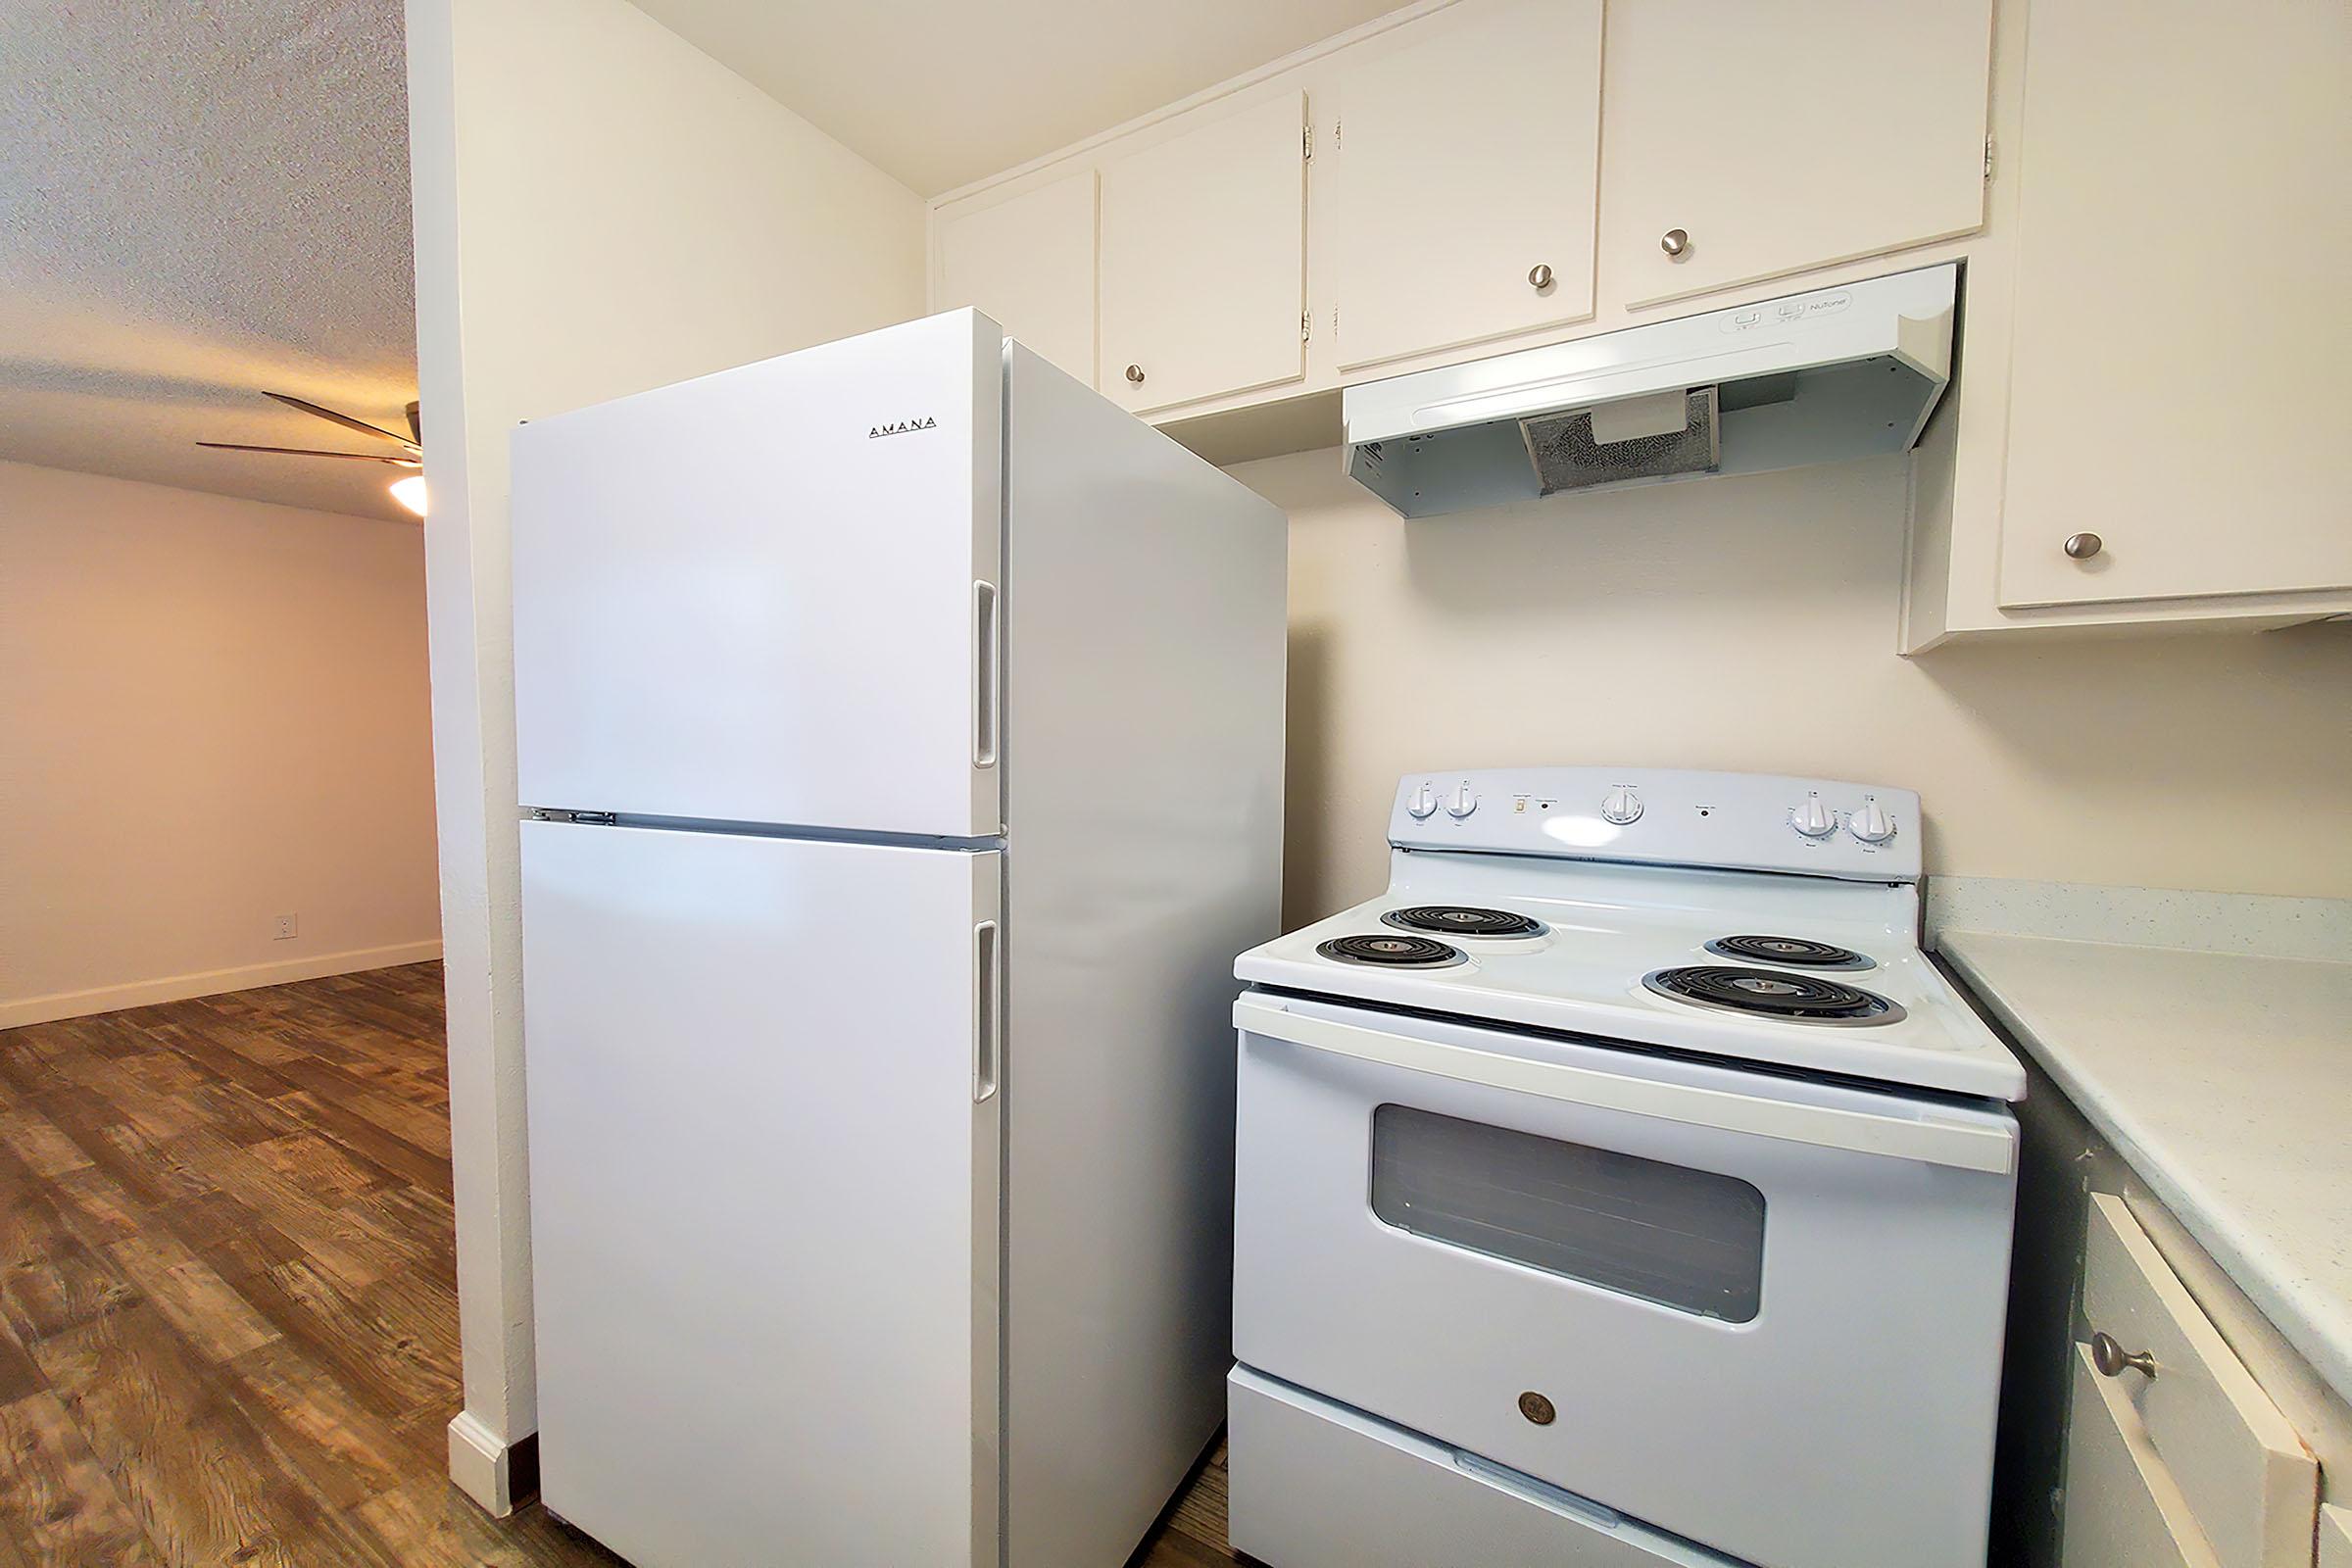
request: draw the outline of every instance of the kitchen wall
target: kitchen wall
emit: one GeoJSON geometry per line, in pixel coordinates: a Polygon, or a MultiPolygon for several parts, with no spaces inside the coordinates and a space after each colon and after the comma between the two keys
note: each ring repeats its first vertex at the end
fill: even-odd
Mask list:
{"type": "Polygon", "coordinates": [[[466,1412],[452,1426],[453,1475],[473,1497],[500,1512],[510,1503],[509,1445],[536,1428],[531,1349],[508,539],[507,436],[514,423],[921,315],[924,213],[916,196],[621,0],[407,0],[421,397],[432,514],[426,529],[447,984],[466,1412]]]}
{"type": "Polygon", "coordinates": [[[1292,554],[1287,918],[1294,924],[1375,894],[1385,881],[1384,825],[1397,775],[1421,767],[1608,762],[1808,773],[1909,786],[1922,792],[1931,873],[2352,898],[2352,626],[2267,633],[1999,640],[1902,659],[1893,652],[1902,562],[1906,471],[1901,458],[1640,489],[1405,523],[1341,475],[1341,453],[1327,450],[1241,465],[1229,470],[1290,512],[1292,554]]]}
{"type": "Polygon", "coordinates": [[[0,1027],[433,957],[438,954],[422,540],[416,526],[0,462],[0,1027]],[[273,938],[279,914],[298,917],[293,939],[273,938]]]}

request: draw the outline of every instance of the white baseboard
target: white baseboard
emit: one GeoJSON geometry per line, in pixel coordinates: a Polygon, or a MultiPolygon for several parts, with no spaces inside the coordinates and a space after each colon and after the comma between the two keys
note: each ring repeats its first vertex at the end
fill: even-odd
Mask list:
{"type": "Polygon", "coordinates": [[[270,963],[177,975],[96,989],[0,1001],[0,1029],[84,1016],[262,987],[435,959],[442,956],[442,944],[436,940],[317,955],[270,963]]]}
{"type": "Polygon", "coordinates": [[[505,1517],[537,1491],[536,1433],[507,1443],[470,1412],[463,1412],[449,1422],[450,1476],[457,1487],[493,1516],[505,1517]]]}

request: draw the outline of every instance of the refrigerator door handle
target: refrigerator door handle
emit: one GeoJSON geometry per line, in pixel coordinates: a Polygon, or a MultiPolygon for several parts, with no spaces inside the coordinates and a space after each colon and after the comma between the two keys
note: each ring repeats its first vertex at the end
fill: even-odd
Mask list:
{"type": "Polygon", "coordinates": [[[983,580],[973,584],[974,683],[972,762],[976,768],[993,767],[998,760],[1001,722],[1002,660],[1002,636],[998,587],[983,580]]]}
{"type": "Polygon", "coordinates": [[[974,1012],[972,1097],[975,1103],[986,1102],[999,1088],[1002,1018],[1002,995],[999,927],[995,920],[984,920],[974,925],[973,1006],[974,1012]]]}

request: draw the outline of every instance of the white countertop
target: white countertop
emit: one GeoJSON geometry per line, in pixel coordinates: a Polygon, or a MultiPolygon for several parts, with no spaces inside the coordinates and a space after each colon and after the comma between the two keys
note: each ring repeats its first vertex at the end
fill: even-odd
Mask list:
{"type": "Polygon", "coordinates": [[[1937,938],[1941,954],[2249,1298],[2336,1393],[2352,1400],[2352,962],[2188,951],[1948,929],[1937,938]]]}

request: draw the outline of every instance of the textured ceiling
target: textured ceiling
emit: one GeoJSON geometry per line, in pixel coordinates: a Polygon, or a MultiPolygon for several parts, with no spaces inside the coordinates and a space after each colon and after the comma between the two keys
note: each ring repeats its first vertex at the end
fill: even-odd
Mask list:
{"type": "Polygon", "coordinates": [[[925,197],[1050,152],[1393,10],[1401,0],[904,0],[891,4],[845,4],[838,0],[638,0],[640,8],[925,197]]]}
{"type": "MultiPolygon", "coordinates": [[[[286,392],[398,430],[416,383],[400,0],[0,0],[0,458],[368,515],[406,516],[384,494],[395,468],[198,449],[199,439],[362,451],[391,450],[263,399],[262,389],[286,392]]],[[[1053,150],[1385,12],[1395,0],[1196,0],[1148,7],[1130,0],[911,0],[878,7],[798,0],[644,0],[643,9],[917,191],[929,195],[1053,150]]]]}
{"type": "Polygon", "coordinates": [[[405,517],[384,492],[399,470],[379,466],[199,450],[199,438],[359,451],[394,450],[269,402],[258,390],[281,390],[399,430],[416,383],[401,0],[0,0],[0,458],[367,515],[405,517]]]}

